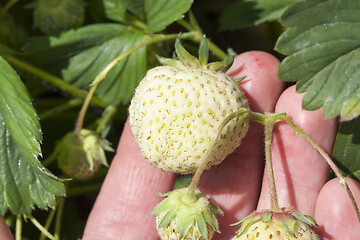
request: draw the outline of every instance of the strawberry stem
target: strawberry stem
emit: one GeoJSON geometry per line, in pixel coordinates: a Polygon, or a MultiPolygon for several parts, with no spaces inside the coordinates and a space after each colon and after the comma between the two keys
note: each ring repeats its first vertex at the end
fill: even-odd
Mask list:
{"type": "Polygon", "coordinates": [[[353,207],[358,219],[360,224],[360,213],[359,208],[351,191],[348,185],[346,180],[336,165],[331,158],[321,146],[317,143],[307,134],[303,130],[297,126],[295,124],[289,117],[287,117],[285,113],[280,113],[268,114],[264,115],[260,113],[254,112],[250,112],[250,119],[254,121],[258,122],[266,126],[267,119],[271,118],[274,124],[280,121],[286,121],[294,130],[297,134],[301,136],[315,148],[317,152],[321,155],[328,164],[333,171],[346,192],[347,192],[348,196],[351,201],[353,207]]]}
{"type": "MultiPolygon", "coordinates": [[[[44,227],[47,231],[49,230],[50,226],[55,215],[56,209],[51,209],[51,210],[46,220],[44,227]]],[[[46,235],[42,232],[40,236],[39,240],[44,240],[46,239],[46,235]]]]}
{"type": "Polygon", "coordinates": [[[52,240],[56,240],[56,238],[41,225],[33,216],[29,216],[28,219],[33,223],[35,227],[39,229],[41,233],[42,233],[48,238],[52,240]]]}
{"type": "Polygon", "coordinates": [[[276,124],[276,120],[273,119],[271,115],[267,115],[265,118],[265,163],[268,180],[269,187],[270,191],[271,203],[271,210],[275,212],[281,212],[278,202],[275,180],[274,176],[272,160],[272,154],[271,150],[273,131],[274,125],[276,124]]]}
{"type": "Polygon", "coordinates": [[[21,240],[22,232],[22,217],[20,214],[18,217],[17,215],[16,224],[16,229],[15,236],[15,240],[21,240]]]}
{"type": "Polygon", "coordinates": [[[61,197],[59,199],[57,212],[55,224],[55,231],[54,235],[56,240],[59,240],[60,238],[61,229],[62,217],[64,208],[65,198],[61,197]]]}
{"type": "Polygon", "coordinates": [[[194,193],[197,185],[199,181],[201,175],[205,169],[210,158],[209,157],[216,142],[221,133],[224,128],[230,121],[236,117],[240,117],[240,119],[244,118],[248,116],[248,110],[244,108],[242,108],[230,114],[222,121],[220,125],[217,129],[214,135],[209,144],[209,146],[203,156],[199,167],[196,171],[190,183],[188,188],[190,193],[194,193]]]}
{"type": "Polygon", "coordinates": [[[343,187],[347,193],[350,199],[359,222],[360,224],[360,213],[359,208],[351,191],[348,185],[346,180],[343,176],[339,169],[336,165],[331,158],[321,146],[317,143],[307,134],[301,129],[293,123],[293,121],[284,114],[280,114],[279,113],[278,118],[287,122],[294,130],[297,134],[301,136],[315,148],[318,152],[325,160],[331,168],[339,180],[340,183],[343,187]]]}

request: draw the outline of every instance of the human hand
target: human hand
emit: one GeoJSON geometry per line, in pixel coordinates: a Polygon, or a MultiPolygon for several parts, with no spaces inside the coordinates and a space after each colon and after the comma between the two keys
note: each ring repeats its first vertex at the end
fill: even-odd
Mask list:
{"type": "MultiPolygon", "coordinates": [[[[156,194],[171,191],[176,174],[166,173],[149,165],[142,156],[130,132],[129,123],[125,127],[115,156],[87,223],[83,240],[94,240],[98,239],[145,240],[159,239],[155,226],[155,217],[147,214],[161,200],[156,194]]],[[[360,234],[360,226],[348,197],[336,178],[328,181],[329,168],[320,155],[303,139],[296,134],[287,123],[279,123],[274,130],[272,158],[279,203],[281,207],[294,207],[302,213],[313,216],[319,225],[315,230],[324,240],[357,239],[360,234]]],[[[259,124],[252,122],[251,127],[241,146],[219,165],[213,167],[201,176],[199,187],[203,193],[212,199],[226,214],[218,218],[222,235],[215,235],[213,239],[230,239],[235,233],[238,227],[230,227],[229,225],[242,219],[256,209],[270,209],[270,199],[266,173],[264,177],[263,127],[259,124]]],[[[240,84],[249,100],[252,111],[263,112],[283,112],[322,146],[327,152],[331,151],[335,136],[337,124],[336,119],[323,120],[321,110],[309,112],[301,109],[302,94],[296,94],[293,86],[283,92],[283,83],[277,77],[279,61],[269,54],[261,52],[247,52],[238,56],[228,73],[234,77],[247,76],[240,84]]],[[[2,218],[0,218],[0,240],[12,239],[11,233],[2,218]]],[[[348,178],[348,183],[356,199],[360,204],[360,184],[348,178]]]]}
{"type": "MultiPolygon", "coordinates": [[[[84,240],[107,239],[159,239],[155,226],[155,218],[147,214],[161,200],[156,194],[171,191],[176,174],[166,173],[149,165],[142,156],[131,135],[129,124],[126,123],[115,157],[90,216],[84,234],[84,240]]],[[[274,171],[280,207],[293,206],[304,214],[314,216],[320,226],[315,229],[324,239],[356,239],[360,234],[360,227],[347,195],[336,179],[328,181],[329,167],[318,153],[305,140],[300,137],[285,123],[279,123],[275,129],[273,141],[273,157],[274,171]]],[[[225,216],[218,218],[222,235],[215,235],[214,239],[230,239],[238,228],[228,226],[242,219],[256,209],[265,209],[271,207],[266,175],[264,178],[263,126],[251,122],[251,127],[241,146],[218,166],[214,166],[203,174],[200,180],[199,188],[225,211],[225,216]]],[[[327,152],[331,151],[335,136],[337,124],[336,119],[323,120],[321,110],[309,112],[301,109],[302,95],[295,93],[295,88],[291,87],[283,92],[284,83],[277,78],[279,61],[271,55],[261,52],[247,52],[238,56],[228,73],[234,77],[247,77],[240,85],[250,101],[251,110],[259,112],[286,112],[290,118],[322,146],[327,152]]],[[[360,184],[349,179],[349,184],[356,198],[360,202],[360,184]]]]}

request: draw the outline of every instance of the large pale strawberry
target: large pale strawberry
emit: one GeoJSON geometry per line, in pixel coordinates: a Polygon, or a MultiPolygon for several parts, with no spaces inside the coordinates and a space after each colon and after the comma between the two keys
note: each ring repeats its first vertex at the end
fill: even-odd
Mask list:
{"type": "Polygon", "coordinates": [[[281,212],[274,212],[267,210],[268,211],[255,212],[243,220],[233,225],[241,225],[241,226],[236,235],[232,240],[320,240],[316,234],[310,227],[316,225],[315,220],[309,216],[303,215],[293,210],[284,210],[281,212]]]}
{"type": "Polygon", "coordinates": [[[248,129],[249,121],[247,114],[248,102],[236,81],[221,71],[226,69],[225,65],[233,62],[231,61],[218,62],[207,64],[207,56],[204,47],[200,46],[200,61],[188,53],[177,40],[175,47],[179,60],[159,58],[161,62],[166,65],[150,69],[137,88],[129,109],[131,129],[133,135],[143,154],[150,164],[163,170],[185,174],[194,173],[199,166],[206,150],[210,148],[212,152],[207,160],[207,169],[211,166],[219,163],[240,144],[248,129]],[[245,113],[232,119],[224,126],[215,143],[211,146],[211,140],[216,137],[216,132],[223,122],[229,120],[228,116],[239,110],[245,113]]]}
{"type": "Polygon", "coordinates": [[[215,231],[219,233],[218,225],[215,214],[223,215],[223,212],[196,188],[194,192],[190,192],[188,188],[181,188],[166,194],[160,195],[166,197],[163,201],[156,206],[150,213],[156,215],[156,225],[159,235],[162,240],[171,240],[175,239],[180,240],[198,240],[211,239],[215,231]]]}

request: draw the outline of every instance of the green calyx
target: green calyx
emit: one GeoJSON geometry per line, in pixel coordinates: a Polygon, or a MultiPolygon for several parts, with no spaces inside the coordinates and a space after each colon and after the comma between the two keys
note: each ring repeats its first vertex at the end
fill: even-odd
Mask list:
{"type": "Polygon", "coordinates": [[[106,161],[105,151],[113,151],[108,141],[102,138],[91,131],[86,129],[82,129],[79,138],[73,131],[67,134],[60,140],[55,149],[54,153],[57,158],[58,165],[61,169],[64,166],[68,166],[72,172],[72,174],[76,174],[77,167],[82,161],[88,166],[90,170],[93,170],[94,162],[99,162],[104,165],[108,167],[107,159],[106,161]]]}
{"type": "Polygon", "coordinates": [[[212,227],[214,231],[220,233],[217,220],[216,219],[215,214],[223,215],[222,210],[208,199],[208,198],[197,189],[192,194],[188,188],[181,188],[160,196],[166,196],[166,198],[162,201],[148,214],[157,215],[161,213],[166,213],[160,222],[157,228],[166,228],[176,217],[176,223],[179,234],[179,239],[183,239],[193,225],[197,225],[200,233],[205,239],[208,239],[208,226],[212,227]]]}
{"type": "Polygon", "coordinates": [[[223,60],[223,61],[208,63],[209,54],[209,50],[207,42],[207,39],[204,35],[200,44],[198,56],[199,58],[192,56],[181,44],[179,36],[176,40],[175,45],[175,52],[178,59],[174,58],[171,59],[157,56],[159,62],[163,65],[175,67],[181,69],[186,69],[190,68],[197,69],[201,68],[209,70],[220,71],[225,72],[232,64],[236,54],[233,50],[229,49],[228,52],[228,57],[223,60]]]}
{"type": "Polygon", "coordinates": [[[299,221],[308,225],[309,226],[317,226],[316,221],[311,216],[305,215],[291,209],[284,209],[280,212],[274,212],[267,210],[260,212],[255,212],[251,214],[242,220],[238,222],[231,225],[232,226],[236,226],[240,225],[240,229],[237,232],[237,236],[241,236],[243,233],[247,232],[250,227],[257,222],[261,221],[264,223],[271,223],[283,228],[292,236],[295,236],[295,230],[297,226],[297,222],[299,221]]]}

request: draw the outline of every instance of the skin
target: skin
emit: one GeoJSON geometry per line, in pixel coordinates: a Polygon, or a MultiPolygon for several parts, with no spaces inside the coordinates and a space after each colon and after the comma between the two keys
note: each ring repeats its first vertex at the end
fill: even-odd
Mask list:
{"type": "MultiPolygon", "coordinates": [[[[150,166],[142,156],[130,132],[130,124],[126,123],[114,158],[95,204],[89,217],[83,236],[84,240],[116,239],[129,240],[159,240],[155,225],[155,217],[147,214],[162,199],[156,194],[171,191],[176,175],[169,173],[165,173],[150,166]]],[[[328,166],[318,153],[286,124],[280,123],[275,127],[274,132],[272,152],[276,185],[280,207],[292,206],[304,213],[315,217],[319,225],[315,230],[325,240],[356,239],[360,234],[360,226],[347,195],[336,179],[327,182],[329,170],[328,166]]],[[[211,198],[225,212],[225,216],[218,218],[222,235],[216,234],[213,239],[231,239],[239,227],[230,227],[229,225],[242,219],[255,210],[270,208],[269,190],[266,175],[264,177],[264,156],[263,129],[260,124],[252,122],[248,133],[241,146],[219,165],[203,173],[199,185],[200,190],[211,198]]],[[[329,153],[334,141],[337,125],[336,119],[323,119],[321,110],[311,112],[302,110],[301,105],[302,94],[296,94],[293,86],[284,91],[284,83],[276,77],[280,62],[271,55],[263,52],[253,51],[238,55],[228,73],[235,78],[246,76],[246,79],[239,84],[249,100],[252,111],[263,112],[285,112],[300,127],[319,143],[329,153]]],[[[359,205],[360,203],[360,184],[351,180],[347,180],[359,205]]],[[[0,220],[0,239],[11,239],[9,231],[4,223],[0,220]]]]}

